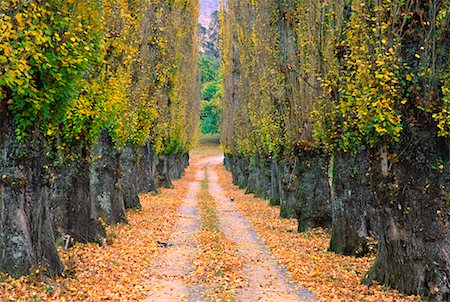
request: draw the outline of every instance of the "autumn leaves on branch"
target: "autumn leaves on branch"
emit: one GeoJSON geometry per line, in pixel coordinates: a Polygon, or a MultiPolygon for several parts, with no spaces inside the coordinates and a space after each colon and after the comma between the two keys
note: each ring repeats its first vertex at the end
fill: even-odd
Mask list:
{"type": "Polygon", "coordinates": [[[99,241],[103,235],[99,215],[105,223],[124,222],[124,207],[138,207],[137,193],[154,190],[159,185],[169,186],[171,178],[178,176],[187,163],[185,155],[195,140],[199,113],[197,71],[197,22],[199,7],[196,1],[177,0],[173,1],[146,0],[142,1],[52,0],[13,0],[0,2],[0,152],[4,161],[0,160],[0,192],[0,203],[5,202],[5,220],[0,223],[0,242],[13,242],[12,238],[18,238],[18,246],[0,245],[4,252],[0,258],[0,269],[16,275],[24,274],[31,264],[47,266],[49,271],[60,272],[61,266],[55,247],[54,233],[67,232],[78,241],[99,241]],[[18,222],[14,215],[22,215],[23,219],[18,222]]]}
{"type": "Polygon", "coordinates": [[[422,1],[365,0],[247,1],[228,0],[221,2],[221,48],[224,89],[221,133],[228,167],[233,173],[233,180],[250,193],[269,198],[272,204],[280,204],[282,217],[296,216],[302,231],[314,226],[332,227],[331,250],[346,254],[364,253],[370,240],[374,237],[379,241],[377,258],[365,281],[375,280],[409,293],[416,293],[446,302],[450,294],[448,253],[441,247],[450,245],[448,228],[450,211],[448,144],[449,131],[450,3],[444,0],[422,1]]]}

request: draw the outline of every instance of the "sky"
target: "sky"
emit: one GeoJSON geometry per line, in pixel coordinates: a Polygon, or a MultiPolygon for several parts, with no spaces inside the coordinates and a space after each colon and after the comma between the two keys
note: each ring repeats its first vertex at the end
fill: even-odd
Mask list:
{"type": "Polygon", "coordinates": [[[208,24],[210,20],[211,13],[214,11],[219,9],[219,4],[220,0],[200,0],[200,12],[199,23],[200,23],[206,27],[207,27],[208,24]]]}

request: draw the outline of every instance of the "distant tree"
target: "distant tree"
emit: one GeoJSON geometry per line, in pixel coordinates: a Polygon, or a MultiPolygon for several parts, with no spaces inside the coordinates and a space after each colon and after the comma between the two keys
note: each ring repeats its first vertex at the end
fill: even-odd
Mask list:
{"type": "Polygon", "coordinates": [[[204,134],[217,134],[219,131],[220,112],[220,108],[217,103],[216,98],[211,100],[203,100],[201,110],[201,132],[204,134]]]}
{"type": "Polygon", "coordinates": [[[211,21],[208,28],[200,24],[199,27],[199,33],[201,44],[201,52],[206,55],[211,56],[217,59],[219,58],[219,15],[218,11],[214,11],[211,16],[211,21]]]}
{"type": "Polygon", "coordinates": [[[208,28],[206,28],[199,24],[199,36],[201,43],[201,54],[199,58],[199,67],[201,74],[201,90],[202,94],[201,115],[201,132],[205,134],[210,133],[214,134],[219,132],[220,111],[221,94],[220,89],[221,83],[221,79],[219,75],[220,69],[219,48],[218,50],[219,36],[219,21],[218,19],[219,13],[216,11],[212,13],[211,22],[208,28]]]}
{"type": "Polygon", "coordinates": [[[205,84],[212,81],[217,81],[219,76],[220,62],[219,60],[213,57],[209,56],[205,54],[202,54],[199,58],[199,66],[201,73],[202,80],[202,84],[205,84]]]}
{"type": "Polygon", "coordinates": [[[213,134],[219,132],[220,111],[221,93],[220,89],[221,83],[221,78],[219,77],[220,61],[217,59],[208,55],[202,54],[199,59],[199,68],[201,72],[202,85],[201,86],[202,99],[201,110],[201,132],[205,134],[209,133],[213,134]]]}
{"type": "Polygon", "coordinates": [[[207,32],[207,38],[205,47],[206,51],[205,50],[206,54],[210,55],[216,58],[219,58],[219,28],[220,30],[219,21],[219,16],[218,11],[214,11],[211,16],[211,22],[207,32]]]}

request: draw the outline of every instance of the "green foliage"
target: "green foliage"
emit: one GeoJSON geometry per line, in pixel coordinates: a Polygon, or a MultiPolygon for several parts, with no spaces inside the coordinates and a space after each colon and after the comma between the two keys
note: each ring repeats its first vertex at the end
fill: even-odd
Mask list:
{"type": "MultiPolygon", "coordinates": [[[[219,133],[219,125],[221,112],[220,103],[222,98],[221,91],[222,80],[220,76],[220,60],[211,54],[213,51],[207,49],[214,49],[218,47],[215,43],[215,40],[212,40],[207,37],[201,37],[208,40],[202,44],[206,44],[205,48],[199,58],[199,67],[201,74],[201,92],[202,96],[200,118],[200,129],[202,134],[214,134],[219,133]]],[[[208,32],[216,33],[216,30],[210,28],[208,32]]],[[[218,26],[214,21],[212,27],[218,26]]]]}
{"type": "Polygon", "coordinates": [[[213,57],[206,55],[202,55],[200,56],[199,57],[199,66],[201,74],[202,82],[204,84],[210,82],[219,80],[220,61],[217,59],[213,57]]]}
{"type": "Polygon", "coordinates": [[[213,99],[211,100],[202,100],[201,117],[200,115],[201,121],[201,130],[202,134],[217,134],[219,129],[220,115],[220,109],[217,103],[217,99],[213,99]]]}
{"type": "Polygon", "coordinates": [[[297,149],[305,150],[318,149],[327,153],[335,148],[347,151],[354,151],[362,144],[377,148],[397,143],[400,139],[405,125],[413,126],[417,123],[428,124],[433,117],[438,125],[438,135],[450,137],[449,80],[449,58],[448,51],[449,1],[436,1],[434,6],[424,2],[416,5],[413,0],[400,1],[344,0],[294,1],[244,1],[230,0],[222,3],[220,18],[221,32],[222,76],[224,80],[223,98],[222,139],[226,152],[250,155],[256,151],[264,155],[279,155],[297,149]]]}
{"type": "Polygon", "coordinates": [[[39,1],[14,0],[1,2],[0,25],[0,101],[15,117],[17,124],[17,138],[21,141],[35,131],[43,132],[55,147],[69,153],[72,145],[82,143],[88,148],[103,129],[108,131],[119,148],[127,143],[142,144],[150,139],[159,153],[165,150],[188,150],[196,127],[199,113],[198,100],[196,34],[198,3],[181,0],[167,0],[144,2],[136,0],[88,1],[76,0],[63,1],[57,0],[39,1]]]}
{"type": "Polygon", "coordinates": [[[203,99],[209,101],[214,99],[216,100],[221,98],[221,85],[220,81],[211,81],[204,84],[203,83],[202,91],[203,99]]]}
{"type": "MultiPolygon", "coordinates": [[[[24,139],[34,131],[36,126],[42,132],[52,135],[52,128],[59,124],[69,103],[78,97],[82,88],[82,78],[85,72],[97,59],[99,52],[98,42],[100,38],[99,34],[90,29],[90,22],[99,15],[89,15],[85,18],[72,14],[78,4],[74,1],[65,1],[54,0],[42,2],[32,2],[26,5],[19,1],[2,2],[3,9],[0,13],[0,98],[2,102],[6,102],[16,121],[17,125],[16,133],[19,140],[24,139]]],[[[95,1],[87,1],[86,6],[92,13],[96,11],[95,1]]]]}

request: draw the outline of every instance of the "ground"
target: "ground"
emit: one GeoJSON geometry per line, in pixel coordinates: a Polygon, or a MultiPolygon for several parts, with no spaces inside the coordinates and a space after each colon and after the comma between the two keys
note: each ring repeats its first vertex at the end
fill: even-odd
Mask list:
{"type": "Polygon", "coordinates": [[[212,141],[203,144],[191,153],[191,162],[182,179],[174,182],[174,189],[161,189],[159,194],[141,195],[142,210],[128,212],[129,224],[109,227],[105,247],[93,244],[79,245],[68,251],[59,250],[66,266],[65,276],[49,280],[37,267],[30,276],[15,280],[5,275],[0,277],[0,301],[418,301],[418,297],[401,295],[397,292],[376,285],[366,286],[360,284],[360,280],[367,271],[374,259],[374,255],[361,258],[341,256],[327,251],[329,236],[328,231],[316,229],[300,234],[296,233],[296,220],[279,219],[279,209],[270,207],[267,202],[245,194],[231,184],[231,177],[222,164],[223,158],[219,147],[212,141]]]}

